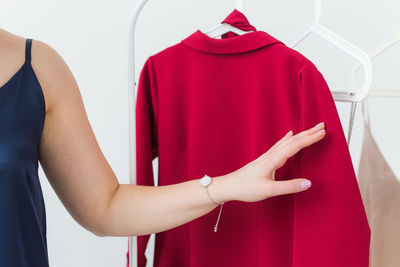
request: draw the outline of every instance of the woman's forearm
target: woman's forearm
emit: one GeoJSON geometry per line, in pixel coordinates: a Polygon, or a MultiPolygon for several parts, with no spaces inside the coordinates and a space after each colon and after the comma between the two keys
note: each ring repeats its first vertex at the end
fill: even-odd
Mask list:
{"type": "MultiPolygon", "coordinates": [[[[119,185],[111,199],[109,204],[103,215],[100,225],[95,229],[91,229],[95,234],[103,236],[128,236],[149,234],[167,230],[178,226],[190,221],[203,215],[218,207],[210,198],[207,193],[205,188],[200,185],[199,179],[196,179],[176,184],[163,186],[119,185]]],[[[210,195],[217,201],[228,201],[228,197],[224,193],[229,191],[228,176],[215,177],[209,188],[210,195]]]]}

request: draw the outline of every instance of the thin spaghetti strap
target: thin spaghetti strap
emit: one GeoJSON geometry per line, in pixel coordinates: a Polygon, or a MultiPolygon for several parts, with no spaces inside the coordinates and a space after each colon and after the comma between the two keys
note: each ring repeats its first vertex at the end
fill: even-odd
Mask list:
{"type": "Polygon", "coordinates": [[[25,55],[25,58],[26,62],[30,62],[31,60],[31,53],[32,39],[26,39],[25,55]]]}

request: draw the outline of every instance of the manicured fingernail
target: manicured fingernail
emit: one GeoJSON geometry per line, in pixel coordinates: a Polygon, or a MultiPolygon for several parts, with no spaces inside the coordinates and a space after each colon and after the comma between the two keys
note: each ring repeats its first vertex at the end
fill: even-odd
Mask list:
{"type": "Polygon", "coordinates": [[[324,133],[325,131],[325,129],[320,129],[322,130],[317,131],[317,133],[324,133]]]}
{"type": "Polygon", "coordinates": [[[313,127],[317,127],[325,124],[324,123],[324,122],[321,122],[317,124],[313,127]]]}
{"type": "Polygon", "coordinates": [[[285,136],[285,137],[288,136],[292,135],[293,133],[293,131],[291,129],[285,136]]]}
{"type": "Polygon", "coordinates": [[[300,186],[301,190],[304,190],[310,187],[311,187],[311,181],[307,180],[302,181],[300,182],[300,186]]]}

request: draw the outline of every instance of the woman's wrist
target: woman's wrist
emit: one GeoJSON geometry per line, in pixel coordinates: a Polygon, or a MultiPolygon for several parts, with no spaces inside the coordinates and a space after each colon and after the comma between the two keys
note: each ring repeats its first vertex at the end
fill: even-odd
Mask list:
{"type": "Polygon", "coordinates": [[[226,175],[211,177],[213,180],[211,184],[209,185],[208,189],[211,196],[217,203],[221,203],[229,201],[234,200],[234,194],[233,185],[231,177],[232,174],[227,174],[229,175],[226,175]]]}

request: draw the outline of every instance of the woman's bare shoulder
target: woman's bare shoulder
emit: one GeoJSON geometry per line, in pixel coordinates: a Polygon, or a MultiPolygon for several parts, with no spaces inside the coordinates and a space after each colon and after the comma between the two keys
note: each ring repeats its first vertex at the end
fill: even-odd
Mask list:
{"type": "MultiPolygon", "coordinates": [[[[13,69],[17,69],[21,67],[24,63],[25,59],[25,52],[26,38],[17,35],[7,31],[0,29],[0,64],[1,72],[9,72],[13,69]]],[[[49,45],[39,40],[33,40],[32,45],[32,57],[31,61],[33,66],[37,67],[37,72],[41,72],[44,71],[48,73],[52,71],[56,71],[57,67],[61,67],[62,63],[62,59],[60,55],[49,45]]]]}
{"type": "MultiPolygon", "coordinates": [[[[75,80],[68,66],[60,54],[52,47],[48,44],[42,41],[33,38],[31,52],[31,65],[39,82],[45,98],[46,108],[47,112],[57,106],[65,106],[62,108],[72,108],[65,105],[70,105],[79,104],[80,98],[79,90],[75,80]]],[[[26,38],[14,34],[1,29],[0,30],[0,87],[4,84],[24,65],[25,59],[25,50],[26,38]]]]}
{"type": "Polygon", "coordinates": [[[42,89],[45,97],[46,105],[46,110],[47,112],[54,107],[62,105],[71,94],[76,94],[78,90],[78,87],[74,78],[68,66],[60,54],[55,49],[45,42],[38,40],[33,40],[32,45],[32,58],[31,63],[42,89]]]}

